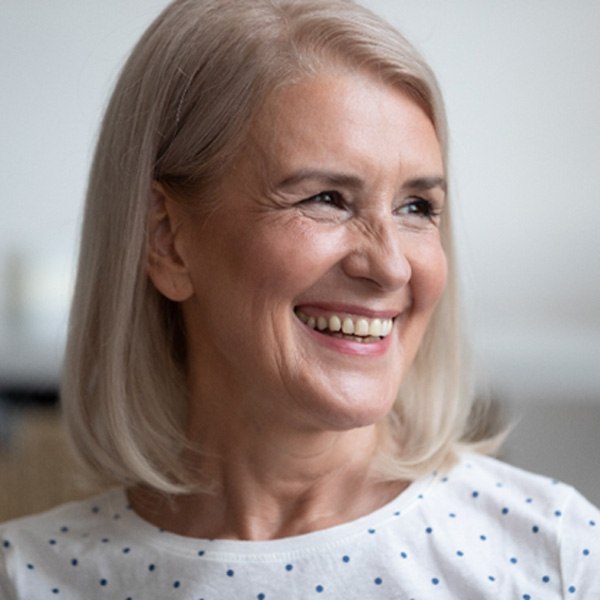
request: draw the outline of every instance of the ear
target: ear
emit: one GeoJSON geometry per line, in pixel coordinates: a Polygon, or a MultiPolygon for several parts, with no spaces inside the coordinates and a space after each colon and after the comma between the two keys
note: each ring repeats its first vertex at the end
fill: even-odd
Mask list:
{"type": "Polygon", "coordinates": [[[192,283],[183,254],[183,235],[181,229],[181,224],[183,216],[181,207],[165,193],[164,189],[160,183],[154,182],[152,188],[152,199],[147,224],[146,253],[146,268],[148,275],[156,288],[166,297],[173,301],[180,302],[186,300],[192,296],[194,292],[192,283]]]}

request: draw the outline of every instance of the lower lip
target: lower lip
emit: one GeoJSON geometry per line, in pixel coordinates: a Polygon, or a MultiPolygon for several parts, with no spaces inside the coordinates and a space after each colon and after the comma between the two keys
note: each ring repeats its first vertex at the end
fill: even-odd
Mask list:
{"type": "Polygon", "coordinates": [[[380,356],[384,354],[390,346],[391,340],[391,334],[377,341],[369,342],[357,342],[343,338],[339,338],[323,334],[299,321],[299,324],[321,345],[343,354],[366,356],[380,356]]]}

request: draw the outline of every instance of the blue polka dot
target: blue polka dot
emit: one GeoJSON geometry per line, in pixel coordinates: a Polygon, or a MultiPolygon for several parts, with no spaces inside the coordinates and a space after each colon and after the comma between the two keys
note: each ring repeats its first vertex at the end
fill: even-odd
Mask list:
{"type": "Polygon", "coordinates": [[[472,497],[475,498],[477,498],[479,496],[479,492],[477,491],[473,491],[472,493],[472,497]]]}
{"type": "Polygon", "coordinates": [[[57,544],[56,540],[52,539],[51,539],[47,542],[51,545],[55,545],[57,544]]]}
{"type": "Polygon", "coordinates": [[[481,541],[485,541],[487,540],[487,536],[483,534],[479,536],[481,541]]]}
{"type": "Polygon", "coordinates": [[[400,557],[403,559],[407,559],[408,558],[408,554],[404,551],[400,553],[400,557]]]}
{"type": "Polygon", "coordinates": [[[379,577],[378,577],[374,579],[375,586],[376,585],[381,585],[383,582],[381,578],[379,577]]]}
{"type": "Polygon", "coordinates": [[[197,553],[197,555],[201,557],[202,556],[204,556],[205,552],[204,550],[199,550],[197,553]]]}
{"type": "Polygon", "coordinates": [[[348,563],[350,561],[350,557],[346,555],[342,557],[342,561],[346,563],[348,563]]]}
{"type": "Polygon", "coordinates": [[[61,591],[57,588],[53,588],[52,591],[53,594],[59,594],[60,592],[61,591]]]}
{"type": "Polygon", "coordinates": [[[173,587],[175,588],[179,588],[181,584],[180,581],[176,580],[175,582],[174,580],[173,587]]]}
{"type": "Polygon", "coordinates": [[[106,544],[107,542],[108,544],[109,540],[108,538],[103,538],[101,541],[101,542],[106,544]]]}
{"type": "Polygon", "coordinates": [[[437,578],[432,578],[431,583],[434,585],[438,585],[439,583],[439,579],[437,578]]]}
{"type": "Polygon", "coordinates": [[[71,565],[74,566],[78,566],[79,562],[78,563],[78,559],[75,558],[71,560],[71,565]]]}
{"type": "Polygon", "coordinates": [[[539,532],[539,527],[536,525],[532,527],[532,531],[535,535],[536,534],[539,532]]]}
{"type": "Polygon", "coordinates": [[[64,533],[68,532],[69,530],[70,529],[66,526],[62,526],[60,529],[61,532],[64,533]]]}
{"type": "Polygon", "coordinates": [[[395,517],[396,516],[397,517],[401,515],[401,511],[397,511],[393,513],[395,517]]]}
{"type": "Polygon", "coordinates": [[[292,564],[287,564],[285,567],[286,571],[288,571],[288,572],[293,570],[293,568],[294,568],[292,564]]]}
{"type": "Polygon", "coordinates": [[[34,570],[35,568],[33,564],[29,563],[28,562],[27,567],[30,570],[34,570]]]}
{"type": "Polygon", "coordinates": [[[322,593],[324,591],[324,587],[321,585],[317,585],[315,589],[317,593],[322,593]]]}
{"type": "Polygon", "coordinates": [[[154,571],[156,567],[155,566],[154,564],[150,564],[148,567],[148,570],[152,572],[153,571],[154,571]]]}
{"type": "Polygon", "coordinates": [[[586,548],[586,549],[582,550],[584,551],[582,552],[584,556],[589,556],[590,554],[590,550],[586,548]]]}
{"type": "Polygon", "coordinates": [[[554,514],[556,517],[560,517],[562,516],[562,512],[560,510],[556,510],[554,513],[554,514]]]}
{"type": "Polygon", "coordinates": [[[4,540],[3,543],[3,547],[5,548],[9,548],[11,544],[10,543],[8,540],[4,540]]]}
{"type": "Polygon", "coordinates": [[[456,518],[456,514],[454,513],[449,513],[448,517],[449,516],[451,518],[456,518]]]}
{"type": "Polygon", "coordinates": [[[510,561],[512,564],[517,564],[518,560],[516,557],[512,557],[511,556],[510,561]]]}
{"type": "Polygon", "coordinates": [[[100,507],[95,506],[93,508],[92,506],[91,512],[95,514],[98,514],[100,509],[98,508],[100,507]]]}
{"type": "Polygon", "coordinates": [[[526,503],[533,503],[533,499],[531,498],[527,498],[526,501],[526,503]]]}
{"type": "Polygon", "coordinates": [[[107,580],[103,578],[104,579],[100,579],[99,584],[104,587],[107,586],[108,582],[107,580]]]}
{"type": "Polygon", "coordinates": [[[568,588],[568,592],[572,594],[576,592],[576,588],[575,586],[571,586],[568,588]]]}
{"type": "Polygon", "coordinates": [[[431,534],[433,531],[434,530],[430,527],[427,527],[425,530],[425,531],[427,534],[431,534]]]}
{"type": "Polygon", "coordinates": [[[504,507],[503,509],[502,507],[502,514],[505,515],[509,513],[509,509],[508,507],[504,507]]]}
{"type": "Polygon", "coordinates": [[[464,552],[460,550],[459,549],[456,553],[457,556],[462,557],[464,556],[464,552]]]}
{"type": "Polygon", "coordinates": [[[266,597],[264,593],[259,593],[257,596],[257,600],[265,600],[266,597]]]}
{"type": "Polygon", "coordinates": [[[492,582],[493,582],[497,579],[494,576],[490,575],[489,577],[488,575],[488,580],[492,582]]]}
{"type": "Polygon", "coordinates": [[[128,554],[130,552],[130,548],[128,547],[124,547],[122,551],[124,554],[128,554]]]}
{"type": "Polygon", "coordinates": [[[229,577],[233,577],[235,574],[234,570],[230,569],[228,571],[227,569],[226,575],[229,577]]]}
{"type": "Polygon", "coordinates": [[[590,520],[589,523],[590,526],[594,527],[596,526],[596,522],[594,520],[590,520]]]}
{"type": "Polygon", "coordinates": [[[522,600],[531,600],[531,596],[528,594],[524,594],[522,598],[524,599],[522,600]]]}
{"type": "Polygon", "coordinates": [[[550,577],[546,575],[542,577],[542,580],[544,583],[548,583],[550,581],[550,577]]]}
{"type": "Polygon", "coordinates": [[[369,534],[373,534],[377,531],[373,528],[369,528],[368,531],[369,534]]]}

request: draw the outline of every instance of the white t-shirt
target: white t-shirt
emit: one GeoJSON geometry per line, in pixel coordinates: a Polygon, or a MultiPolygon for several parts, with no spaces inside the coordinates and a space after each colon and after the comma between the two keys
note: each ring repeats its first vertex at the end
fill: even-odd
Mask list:
{"type": "Polygon", "coordinates": [[[600,512],[568,486],[477,455],[467,455],[445,476],[434,474],[409,486],[399,497],[373,513],[343,525],[295,537],[263,542],[193,539],[164,532],[142,520],[128,507],[125,493],[121,488],[82,502],[68,504],[41,515],[16,520],[0,526],[0,592],[2,600],[164,600],[385,599],[418,600],[441,599],[478,600],[490,598],[523,600],[600,599],[600,512]]]}

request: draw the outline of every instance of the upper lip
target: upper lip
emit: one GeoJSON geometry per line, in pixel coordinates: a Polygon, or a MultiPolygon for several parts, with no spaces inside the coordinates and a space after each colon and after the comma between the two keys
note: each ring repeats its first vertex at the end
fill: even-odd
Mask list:
{"type": "Polygon", "coordinates": [[[339,315],[344,314],[362,316],[369,318],[392,319],[398,316],[403,311],[399,309],[377,309],[358,305],[342,303],[328,302],[310,302],[297,305],[295,308],[301,310],[312,308],[321,311],[334,313],[339,315]]]}

